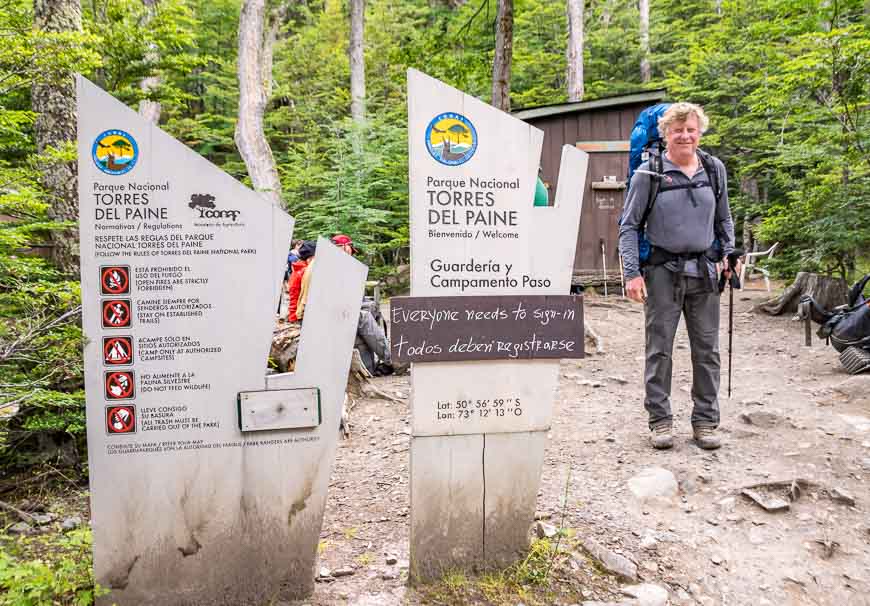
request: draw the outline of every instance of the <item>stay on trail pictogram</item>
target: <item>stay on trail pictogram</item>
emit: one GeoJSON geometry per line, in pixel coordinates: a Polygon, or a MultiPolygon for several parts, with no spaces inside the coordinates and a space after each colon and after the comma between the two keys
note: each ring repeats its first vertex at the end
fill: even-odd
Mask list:
{"type": "Polygon", "coordinates": [[[130,270],[129,266],[102,266],[100,270],[101,294],[106,295],[123,295],[130,293],[130,270]]]}
{"type": "Polygon", "coordinates": [[[130,299],[110,299],[102,301],[102,326],[105,328],[125,328],[131,326],[132,311],[132,307],[130,299]]]}
{"type": "Polygon", "coordinates": [[[133,363],[133,340],[131,336],[121,336],[117,337],[103,337],[103,360],[105,365],[129,365],[133,363]]]}
{"type": "Polygon", "coordinates": [[[130,405],[124,406],[106,406],[106,429],[108,434],[118,434],[135,433],[136,429],[136,423],[135,406],[130,405]]]}
{"type": "Polygon", "coordinates": [[[105,373],[105,394],[106,398],[112,400],[131,399],[135,397],[135,389],[133,371],[111,371],[105,373]]]}

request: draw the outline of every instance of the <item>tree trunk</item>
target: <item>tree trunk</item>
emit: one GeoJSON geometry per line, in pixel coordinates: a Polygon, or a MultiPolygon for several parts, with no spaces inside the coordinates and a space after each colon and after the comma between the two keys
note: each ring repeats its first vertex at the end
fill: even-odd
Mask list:
{"type": "Polygon", "coordinates": [[[846,282],[840,278],[833,278],[809,272],[799,272],[796,277],[794,283],[785,290],[782,295],[758,305],[756,309],[772,315],[779,315],[783,313],[797,313],[799,300],[804,295],[808,295],[814,299],[816,303],[825,309],[830,310],[847,302],[847,292],[848,288],[846,282]]]}
{"type": "Polygon", "coordinates": [[[498,11],[496,23],[496,38],[492,80],[492,105],[506,112],[510,112],[510,90],[512,58],[514,11],[513,0],[498,0],[498,11]]]}
{"type": "MultiPolygon", "coordinates": [[[[147,99],[142,99],[139,104],[138,113],[147,120],[154,124],[158,124],[161,113],[161,105],[159,102],[147,99]]],[[[159,76],[148,76],[140,81],[139,88],[146,95],[159,85],[161,81],[159,76]]],[[[148,8],[148,13],[142,27],[146,29],[155,11],[159,0],[142,0],[144,5],[148,8]]],[[[146,53],[146,62],[154,64],[159,58],[159,51],[155,45],[152,45],[146,53]]]]}
{"type": "Polygon", "coordinates": [[[264,131],[263,119],[272,81],[272,48],[277,32],[277,23],[273,22],[266,30],[266,0],[245,0],[242,6],[239,24],[238,61],[239,93],[239,113],[234,139],[251,178],[254,189],[261,192],[277,207],[282,207],[280,181],[275,161],[264,131]]]}
{"type": "Polygon", "coordinates": [[[602,8],[601,21],[601,25],[603,29],[608,29],[610,25],[612,17],[613,8],[611,0],[605,0],[604,4],[602,8]]]}
{"type": "Polygon", "coordinates": [[[353,121],[361,124],[365,119],[365,99],[366,95],[364,49],[365,0],[350,0],[350,40],[349,47],[350,69],[351,113],[353,121]]]}
{"type": "MultiPolygon", "coordinates": [[[[31,93],[32,110],[37,114],[34,130],[37,153],[42,154],[49,148],[61,148],[76,142],[76,96],[74,76],[71,72],[59,79],[48,82],[33,82],[31,93]]],[[[57,222],[75,222],[78,218],[77,161],[67,162],[56,162],[43,167],[41,182],[47,193],[49,205],[48,217],[57,222]]],[[[34,0],[34,29],[49,32],[81,31],[83,27],[80,0],[34,0]]],[[[78,227],[72,226],[50,231],[50,238],[52,246],[51,256],[58,268],[66,274],[79,275],[79,252],[78,227]]]]}
{"type": "Polygon", "coordinates": [[[583,101],[584,91],[584,0],[567,0],[568,30],[567,61],[567,73],[568,101],[573,102],[583,101]]]}
{"type": "Polygon", "coordinates": [[[639,0],[639,22],[640,36],[641,58],[640,66],[641,78],[642,83],[648,83],[651,78],[649,32],[650,4],[648,0],[639,0]]]}

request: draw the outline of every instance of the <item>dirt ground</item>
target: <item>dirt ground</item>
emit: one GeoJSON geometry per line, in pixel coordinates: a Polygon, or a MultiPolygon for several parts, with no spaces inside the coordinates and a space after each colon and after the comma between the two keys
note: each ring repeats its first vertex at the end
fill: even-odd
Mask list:
{"type": "MultiPolygon", "coordinates": [[[[767,296],[763,290],[748,290],[735,296],[732,397],[727,399],[727,298],[723,297],[721,343],[723,374],[721,397],[723,449],[703,452],[691,443],[690,408],[691,370],[687,336],[681,325],[676,342],[673,389],[676,443],[671,451],[653,451],[649,445],[642,399],[642,309],[619,298],[586,297],[586,317],[604,338],[605,354],[562,363],[561,379],[536,510],[558,526],[566,487],[568,495],[564,526],[594,539],[637,564],[642,580],[668,588],[671,604],[784,605],[870,605],[870,373],[850,378],[840,367],[835,350],[814,338],[812,348],[803,346],[803,325],[788,318],[753,314],[751,307],[767,296]],[[679,482],[679,495],[667,501],[639,502],[626,485],[629,479],[649,466],[669,469],[679,482]],[[769,513],[740,493],[743,486],[784,481],[766,494],[783,497],[797,479],[799,496],[785,512],[769,513]]],[[[331,570],[354,568],[354,574],[319,584],[306,605],[387,605],[426,602],[425,596],[406,588],[409,532],[409,377],[375,378],[380,388],[401,398],[402,403],[363,399],[352,409],[352,435],[339,445],[322,533],[320,565],[331,570]],[[387,556],[395,556],[397,564],[387,564],[387,556]]],[[[584,599],[618,601],[618,581],[603,574],[582,591],[584,599]]]]}
{"type": "MultiPolygon", "coordinates": [[[[721,341],[723,373],[721,397],[723,449],[710,453],[693,446],[689,419],[691,371],[687,336],[682,327],[677,335],[673,386],[676,444],[671,451],[654,451],[649,445],[642,399],[642,309],[620,298],[586,297],[586,318],[603,337],[605,354],[561,363],[561,378],[535,515],[569,530],[563,548],[578,538],[591,538],[636,564],[641,580],[668,589],[671,605],[805,605],[856,606],[870,603],[870,374],[850,377],[841,369],[835,350],[816,339],[811,349],[803,346],[803,326],[787,317],[771,317],[750,311],[767,293],[752,289],[736,296],[732,397],[727,399],[727,298],[723,298],[721,341]],[[630,491],[628,480],[650,466],[670,470],[680,485],[677,495],[667,500],[639,501],[630,491]],[[745,486],[782,482],[764,494],[783,497],[797,484],[788,511],[768,513],[740,492],[745,486]]],[[[409,537],[409,376],[374,378],[379,388],[396,400],[361,400],[351,409],[351,437],[341,440],[330,486],[320,545],[320,564],[330,573],[310,598],[292,606],[386,606],[410,604],[549,604],[566,606],[596,600],[612,604],[626,598],[620,593],[626,584],[585,558],[559,558],[544,596],[507,590],[490,580],[488,595],[462,576],[448,579],[432,590],[407,588],[409,537]]],[[[52,507],[62,516],[76,513],[87,520],[87,493],[70,480],[63,483],[69,493],[52,507]]],[[[47,495],[29,494],[41,485],[34,477],[21,489],[39,502],[54,500],[47,495]]]]}

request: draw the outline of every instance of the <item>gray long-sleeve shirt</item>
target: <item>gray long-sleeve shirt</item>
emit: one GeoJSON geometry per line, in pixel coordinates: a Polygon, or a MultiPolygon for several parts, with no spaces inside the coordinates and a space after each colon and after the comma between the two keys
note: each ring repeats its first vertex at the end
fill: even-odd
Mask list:
{"type": "MultiPolygon", "coordinates": [[[[734,250],[734,228],[728,200],[726,171],[724,165],[714,156],[713,161],[718,172],[721,195],[718,205],[712,187],[660,191],[646,224],[646,236],[652,245],[676,254],[701,252],[710,248],[717,237],[726,255],[734,250]]],[[[644,162],[633,175],[625,203],[626,208],[619,231],[619,244],[626,279],[631,279],[640,275],[637,232],[647,205],[652,177],[649,162],[644,162]]],[[[663,154],[663,173],[660,188],[689,183],[690,179],[663,154]]],[[[690,180],[694,184],[710,181],[701,163],[690,180]]],[[[702,272],[694,261],[688,261],[684,269],[685,274],[701,277],[702,272]]]]}

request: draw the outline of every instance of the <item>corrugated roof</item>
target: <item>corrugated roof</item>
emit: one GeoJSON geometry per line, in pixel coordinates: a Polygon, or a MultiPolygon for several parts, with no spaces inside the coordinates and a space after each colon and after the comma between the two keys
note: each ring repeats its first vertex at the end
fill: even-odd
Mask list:
{"type": "Polygon", "coordinates": [[[664,88],[655,90],[645,91],[586,101],[551,105],[517,110],[511,114],[518,118],[525,120],[569,113],[573,113],[622,105],[641,103],[659,102],[665,99],[667,92],[664,88]]]}

